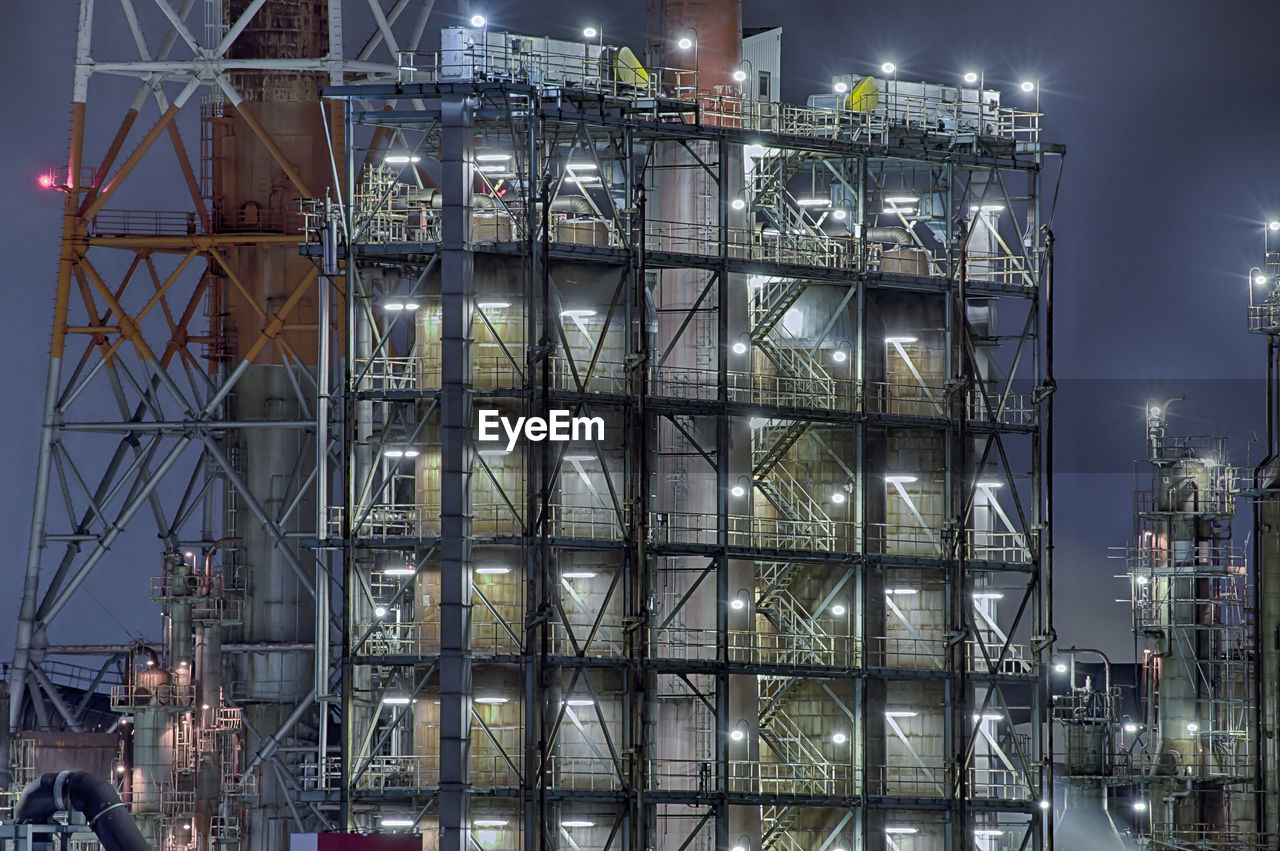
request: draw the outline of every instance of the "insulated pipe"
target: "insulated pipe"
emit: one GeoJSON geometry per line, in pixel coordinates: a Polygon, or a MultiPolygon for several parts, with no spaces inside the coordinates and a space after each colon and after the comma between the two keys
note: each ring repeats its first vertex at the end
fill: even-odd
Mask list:
{"type": "Polygon", "coordinates": [[[889,243],[901,246],[911,245],[913,241],[907,230],[900,227],[872,227],[865,230],[865,239],[870,242],[889,243]]]}
{"type": "MultiPolygon", "coordinates": [[[[86,771],[65,771],[58,773],[47,773],[27,786],[18,800],[14,813],[17,824],[52,824],[55,812],[75,810],[84,814],[88,824],[107,851],[153,851],[143,838],[127,809],[110,783],[86,771]]],[[[33,837],[31,848],[35,851],[45,851],[53,847],[52,835],[33,837]]]]}

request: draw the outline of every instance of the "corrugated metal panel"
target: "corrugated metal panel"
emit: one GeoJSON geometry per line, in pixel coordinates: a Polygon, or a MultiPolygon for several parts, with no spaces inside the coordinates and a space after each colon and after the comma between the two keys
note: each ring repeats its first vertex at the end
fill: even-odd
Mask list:
{"type": "Polygon", "coordinates": [[[744,85],[744,94],[749,98],[766,100],[775,102],[779,101],[781,64],[781,50],[782,28],[778,27],[743,39],[743,54],[746,64],[743,70],[748,71],[748,78],[744,85]]]}

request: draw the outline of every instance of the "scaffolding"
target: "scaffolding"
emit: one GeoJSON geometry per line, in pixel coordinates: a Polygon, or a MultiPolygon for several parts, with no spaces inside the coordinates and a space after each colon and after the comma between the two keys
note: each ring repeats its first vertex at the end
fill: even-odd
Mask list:
{"type": "Polygon", "coordinates": [[[580,848],[816,849],[1043,848],[1047,840],[1050,741],[1041,680],[1050,634],[1045,537],[1049,500],[1042,464],[1051,370],[1045,360],[1052,240],[1039,215],[1041,168],[1060,148],[1040,142],[1037,115],[999,106],[999,92],[880,81],[881,105],[815,94],[805,106],[754,101],[699,86],[694,71],[619,66],[619,49],[478,29],[450,28],[438,54],[401,54],[398,84],[327,88],[323,97],[342,106],[344,193],[304,204],[307,252],[345,298],[342,481],[326,505],[325,549],[344,566],[342,753],[306,768],[304,800],[340,805],[349,829],[421,831],[427,848],[580,848]],[[603,431],[563,442],[480,440],[479,411],[509,418],[599,417],[603,431]]]}

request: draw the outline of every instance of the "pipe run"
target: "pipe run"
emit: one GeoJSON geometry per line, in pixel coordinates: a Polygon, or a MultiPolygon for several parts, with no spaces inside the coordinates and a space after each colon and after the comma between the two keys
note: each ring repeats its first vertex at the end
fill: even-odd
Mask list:
{"type": "MultiPolygon", "coordinates": [[[[15,807],[14,816],[17,824],[53,824],[55,812],[75,810],[83,814],[89,826],[107,851],[151,851],[125,806],[110,783],[86,771],[65,771],[57,773],[46,773],[25,788],[15,807]]],[[[48,851],[53,848],[52,835],[33,838],[32,851],[48,851]]]]}

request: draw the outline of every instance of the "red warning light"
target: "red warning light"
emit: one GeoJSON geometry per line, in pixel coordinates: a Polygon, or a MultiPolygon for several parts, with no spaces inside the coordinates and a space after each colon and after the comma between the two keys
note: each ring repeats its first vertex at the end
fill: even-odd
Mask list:
{"type": "Polygon", "coordinates": [[[43,188],[50,188],[53,184],[53,177],[49,174],[41,174],[38,179],[39,185],[43,188]]]}

